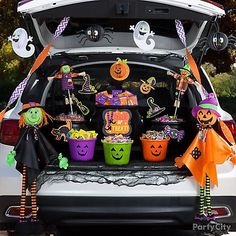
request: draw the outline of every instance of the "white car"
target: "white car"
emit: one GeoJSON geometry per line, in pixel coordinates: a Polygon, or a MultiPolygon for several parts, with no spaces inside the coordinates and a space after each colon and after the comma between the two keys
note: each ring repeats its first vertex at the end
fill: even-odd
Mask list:
{"type": "MultiPolygon", "coordinates": [[[[7,112],[1,125],[0,138],[0,229],[9,228],[16,222],[21,190],[21,175],[14,167],[10,168],[6,163],[6,156],[13,148],[19,136],[18,122],[23,103],[34,101],[43,104],[47,112],[54,117],[70,112],[70,106],[65,106],[59,80],[50,78],[59,71],[61,63],[67,62],[76,72],[85,72],[90,75],[91,83],[97,91],[128,90],[137,96],[138,106],[114,108],[130,110],[132,116],[130,127],[133,131],[129,134],[134,139],[129,164],[125,165],[107,165],[104,161],[103,147],[100,141],[104,136],[102,115],[105,109],[115,109],[111,107],[96,106],[95,94],[79,94],[83,81],[82,77],[74,78],[75,95],[91,112],[85,116],[86,123],[74,122],[72,127],[94,129],[99,133],[93,161],[83,162],[71,160],[68,144],[62,140],[56,140],[50,131],[64,123],[56,121],[44,128],[43,132],[56,149],[69,158],[69,166],[67,170],[61,170],[55,165],[51,164],[42,172],[37,180],[38,186],[37,194],[40,217],[47,223],[56,225],[83,224],[151,224],[172,227],[187,226],[191,228],[194,216],[198,211],[199,186],[186,168],[179,169],[174,166],[174,158],[181,155],[192,141],[198,131],[196,120],[191,115],[191,109],[206,97],[202,86],[189,85],[178,110],[178,116],[184,120],[173,127],[185,131],[184,139],[180,143],[175,140],[170,140],[166,159],[160,162],[149,162],[144,160],[139,136],[147,130],[161,127],[146,117],[148,109],[147,98],[152,97],[159,106],[167,108],[158,116],[174,114],[174,99],[176,80],[167,75],[168,71],[179,73],[179,68],[183,67],[186,61],[186,51],[176,31],[175,20],[180,19],[184,26],[188,48],[198,65],[203,85],[208,93],[214,93],[213,87],[201,65],[201,59],[204,52],[202,48],[208,43],[207,39],[201,45],[198,41],[215,33],[218,27],[212,27],[218,19],[225,15],[224,9],[213,1],[189,0],[133,0],[129,1],[83,0],[22,0],[18,6],[18,12],[23,16],[27,26],[28,34],[32,36],[36,55],[52,40],[56,27],[65,16],[71,17],[67,28],[55,41],[45,62],[31,77],[22,95],[12,109],[7,112]],[[112,79],[109,72],[111,66],[118,58],[127,59],[130,70],[129,78],[121,82],[112,79]],[[150,35],[154,42],[154,46],[150,51],[147,41],[137,42],[132,30],[139,21],[148,22],[150,35]],[[140,93],[140,81],[148,79],[155,76],[156,84],[149,94],[140,93]]],[[[229,160],[218,167],[219,185],[211,190],[213,211],[218,221],[235,226],[236,222],[236,171],[234,166],[229,160]]],[[[235,135],[235,124],[230,114],[220,109],[221,117],[235,135]]],[[[79,109],[75,105],[74,109],[79,113],[79,109]]]]}

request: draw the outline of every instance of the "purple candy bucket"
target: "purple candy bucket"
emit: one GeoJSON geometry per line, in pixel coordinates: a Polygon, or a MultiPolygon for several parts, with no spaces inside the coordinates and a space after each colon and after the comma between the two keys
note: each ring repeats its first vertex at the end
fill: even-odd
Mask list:
{"type": "Polygon", "coordinates": [[[70,153],[71,158],[76,161],[88,161],[93,159],[94,155],[95,146],[96,142],[97,139],[95,138],[86,140],[72,139],[69,138],[68,140],[70,153]]]}

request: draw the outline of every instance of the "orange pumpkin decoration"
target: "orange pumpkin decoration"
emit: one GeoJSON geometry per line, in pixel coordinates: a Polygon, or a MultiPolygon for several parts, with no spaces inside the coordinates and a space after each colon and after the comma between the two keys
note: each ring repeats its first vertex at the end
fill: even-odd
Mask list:
{"type": "Polygon", "coordinates": [[[110,74],[113,79],[120,81],[124,80],[129,76],[130,70],[130,69],[127,63],[127,60],[122,60],[119,58],[118,57],[118,61],[112,64],[110,68],[110,74]]]}

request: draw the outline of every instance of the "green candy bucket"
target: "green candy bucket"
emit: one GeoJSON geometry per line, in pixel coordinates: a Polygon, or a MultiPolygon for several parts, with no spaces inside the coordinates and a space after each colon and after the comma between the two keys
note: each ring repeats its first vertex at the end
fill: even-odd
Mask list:
{"type": "Polygon", "coordinates": [[[105,163],[108,165],[125,165],[129,164],[130,158],[131,148],[133,141],[124,143],[107,142],[103,140],[100,141],[103,143],[103,147],[105,159],[105,163]]]}

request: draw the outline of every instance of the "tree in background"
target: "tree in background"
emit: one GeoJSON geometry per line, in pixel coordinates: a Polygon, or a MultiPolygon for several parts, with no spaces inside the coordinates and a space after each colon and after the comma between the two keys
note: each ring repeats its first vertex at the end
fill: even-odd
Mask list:
{"type": "Polygon", "coordinates": [[[28,66],[31,62],[31,59],[23,59],[16,55],[12,49],[11,44],[8,40],[8,36],[12,34],[16,28],[23,25],[23,20],[17,12],[17,5],[18,1],[14,0],[0,0],[0,30],[1,28],[0,35],[0,72],[1,76],[0,87],[0,103],[7,102],[14,88],[23,78],[28,72],[27,70],[28,66]]]}

